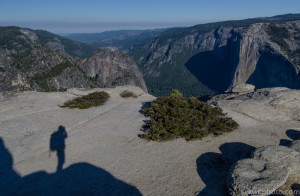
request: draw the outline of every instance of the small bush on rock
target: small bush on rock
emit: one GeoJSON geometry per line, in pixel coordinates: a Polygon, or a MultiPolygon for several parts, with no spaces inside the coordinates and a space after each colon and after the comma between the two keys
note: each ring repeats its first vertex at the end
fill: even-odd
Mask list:
{"type": "Polygon", "coordinates": [[[132,97],[137,98],[138,97],[134,92],[126,90],[123,90],[120,94],[121,97],[126,98],[132,97]]]}
{"type": "Polygon", "coordinates": [[[140,137],[148,140],[163,141],[179,138],[184,138],[187,140],[193,140],[202,138],[209,135],[220,135],[224,133],[230,132],[237,128],[238,124],[230,118],[225,116],[221,108],[213,107],[194,98],[186,98],[179,96],[171,96],[167,97],[160,97],[153,101],[149,106],[143,110],[145,116],[151,118],[146,123],[144,127],[144,134],[141,134],[140,137]]]}
{"type": "Polygon", "coordinates": [[[109,96],[109,94],[105,92],[94,92],[87,95],[82,96],[69,101],[65,102],[63,106],[61,106],[62,108],[67,107],[72,109],[73,108],[86,109],[94,106],[98,106],[102,105],[108,100],[109,96]]]}

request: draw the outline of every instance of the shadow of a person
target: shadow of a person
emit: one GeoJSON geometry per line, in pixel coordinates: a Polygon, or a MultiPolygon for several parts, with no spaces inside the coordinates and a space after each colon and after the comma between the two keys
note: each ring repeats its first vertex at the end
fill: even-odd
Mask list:
{"type": "Polygon", "coordinates": [[[64,126],[59,126],[57,131],[51,134],[50,143],[50,150],[52,151],[56,151],[57,153],[58,163],[57,168],[57,172],[62,171],[62,168],[65,161],[65,151],[64,153],[65,147],[65,139],[67,138],[67,134],[66,130],[64,126]]]}
{"type": "MultiPolygon", "coordinates": [[[[13,156],[6,147],[4,142],[0,136],[0,195],[7,196],[41,195],[45,196],[62,195],[106,195],[108,196],[121,195],[142,196],[141,192],[134,186],[116,178],[107,171],[91,164],[82,162],[73,164],[59,172],[52,173],[48,173],[45,171],[37,171],[22,177],[13,169],[13,156]]],[[[61,129],[63,138],[66,137],[66,133],[63,133],[66,130],[61,129]]],[[[54,139],[57,139],[55,134],[54,139]]]]}

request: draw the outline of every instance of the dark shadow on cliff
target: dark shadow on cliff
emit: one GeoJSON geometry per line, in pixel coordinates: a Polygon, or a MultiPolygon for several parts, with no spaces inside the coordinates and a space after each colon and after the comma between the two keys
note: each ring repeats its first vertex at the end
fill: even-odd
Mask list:
{"type": "Polygon", "coordinates": [[[230,75],[231,73],[229,59],[225,57],[222,57],[222,53],[224,53],[227,47],[223,47],[212,51],[208,51],[199,53],[188,60],[188,61],[185,65],[188,70],[200,81],[211,89],[216,92],[221,92],[225,91],[228,87],[231,81],[230,75]]]}
{"type": "Polygon", "coordinates": [[[292,142],[296,140],[300,140],[300,131],[292,129],[290,129],[286,131],[286,135],[292,140],[281,139],[279,145],[284,146],[289,146],[292,142]]]}
{"type": "Polygon", "coordinates": [[[197,79],[217,93],[223,92],[228,89],[231,83],[233,75],[233,70],[235,70],[239,60],[239,44],[236,43],[236,36],[238,35],[233,34],[232,37],[227,40],[227,45],[222,47],[215,47],[214,50],[210,51],[201,52],[195,55],[189,59],[185,65],[190,72],[197,77],[197,79]]]}
{"type": "Polygon", "coordinates": [[[293,65],[284,57],[273,52],[269,47],[264,53],[261,53],[261,56],[258,61],[255,70],[248,80],[247,83],[254,85],[257,89],[261,88],[280,87],[287,87],[293,89],[300,89],[300,75],[297,75],[297,71],[293,65]]]}
{"type": "Polygon", "coordinates": [[[87,163],[77,163],[72,165],[65,169],[62,169],[55,173],[50,174],[44,171],[39,171],[23,177],[17,174],[13,168],[13,160],[11,154],[5,147],[1,137],[0,140],[0,191],[1,195],[52,195],[118,195],[142,195],[137,188],[113,177],[110,173],[102,169],[87,163]]]}
{"type": "Polygon", "coordinates": [[[215,153],[211,152],[203,154],[198,158],[196,162],[197,166],[197,171],[200,177],[206,186],[198,195],[227,195],[227,176],[228,172],[232,165],[232,164],[241,159],[250,157],[251,153],[255,148],[249,145],[243,143],[237,142],[231,143],[226,143],[220,146],[221,153],[215,153]]]}

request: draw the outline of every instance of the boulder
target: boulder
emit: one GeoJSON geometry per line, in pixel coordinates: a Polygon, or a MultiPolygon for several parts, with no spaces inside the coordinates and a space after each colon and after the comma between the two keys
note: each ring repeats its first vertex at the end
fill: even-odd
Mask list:
{"type": "MultiPolygon", "coordinates": [[[[234,196],[253,195],[271,195],[274,191],[278,189],[282,186],[287,182],[288,178],[299,177],[300,169],[300,153],[290,148],[283,146],[267,146],[256,149],[252,154],[252,159],[244,159],[239,161],[231,167],[230,171],[228,175],[227,183],[229,194],[234,196]]],[[[295,141],[290,145],[295,149],[299,149],[300,143],[295,141]]]]}
{"type": "Polygon", "coordinates": [[[300,167],[298,166],[300,153],[294,150],[284,146],[266,146],[268,147],[263,147],[256,149],[253,153],[253,159],[257,159],[275,163],[277,163],[283,167],[287,167],[292,173],[299,173],[300,171],[300,167]]]}
{"type": "Polygon", "coordinates": [[[239,161],[233,165],[230,171],[227,179],[228,183],[229,194],[233,196],[239,196],[258,195],[262,196],[265,195],[269,195],[284,184],[288,178],[290,173],[290,169],[279,164],[263,160],[249,159],[244,159],[239,161]]]}
{"type": "Polygon", "coordinates": [[[240,84],[235,86],[234,86],[231,91],[234,93],[244,93],[253,92],[255,88],[255,86],[250,84],[240,84]]]}

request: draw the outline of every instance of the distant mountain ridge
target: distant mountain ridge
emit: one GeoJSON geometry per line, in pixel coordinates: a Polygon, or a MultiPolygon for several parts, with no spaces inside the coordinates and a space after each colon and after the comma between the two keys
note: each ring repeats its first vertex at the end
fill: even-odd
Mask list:
{"type": "Polygon", "coordinates": [[[186,28],[177,28],[166,30],[154,39],[150,40],[142,46],[133,50],[129,53],[137,63],[143,73],[149,92],[156,96],[168,95],[172,89],[178,89],[186,96],[195,96],[211,94],[223,92],[240,83],[249,83],[253,84],[258,88],[281,86],[292,88],[300,88],[299,68],[300,48],[300,14],[289,14],[273,17],[256,18],[236,21],[228,21],[197,25],[186,28]]]}
{"type": "MultiPolygon", "coordinates": [[[[22,28],[14,26],[9,26],[5,27],[0,27],[0,46],[3,47],[13,48],[15,46],[11,45],[13,42],[20,41],[22,36],[29,36],[29,41],[35,42],[34,41],[38,40],[42,46],[50,42],[57,41],[58,41],[63,44],[65,51],[74,57],[84,58],[89,56],[93,54],[99,50],[97,47],[82,43],[76,42],[58,35],[42,30],[33,30],[26,28],[22,28]]],[[[21,42],[26,45],[23,46],[30,46],[24,42],[21,42]]]]}
{"type": "Polygon", "coordinates": [[[89,44],[94,45],[100,48],[109,48],[122,50],[126,52],[132,50],[134,46],[141,43],[146,41],[147,40],[155,37],[161,33],[162,32],[166,30],[167,29],[154,29],[152,30],[124,30],[108,31],[100,33],[82,33],[68,34],[63,36],[67,38],[76,41],[89,44]]]}
{"type": "Polygon", "coordinates": [[[110,87],[129,84],[141,87],[147,91],[143,78],[134,61],[121,51],[110,52],[105,50],[101,51],[96,47],[86,44],[76,42],[51,33],[46,31],[29,29],[17,27],[0,27],[0,91],[21,91],[25,90],[50,91],[62,91],[72,87],[90,88],[99,87],[110,87]],[[99,70],[92,76],[89,71],[89,63],[85,63],[83,67],[81,62],[86,61],[88,62],[90,58],[95,59],[95,53],[99,56],[93,66],[99,70]],[[114,61],[110,60],[113,55],[114,61]],[[111,77],[106,77],[106,73],[111,77]],[[105,81],[100,79],[105,78],[105,81]]]}

